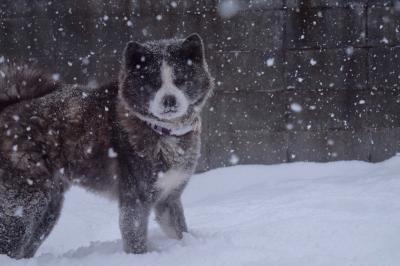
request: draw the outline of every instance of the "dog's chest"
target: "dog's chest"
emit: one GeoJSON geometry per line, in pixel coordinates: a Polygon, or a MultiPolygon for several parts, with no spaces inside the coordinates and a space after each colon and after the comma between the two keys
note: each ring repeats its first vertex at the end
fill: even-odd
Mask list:
{"type": "Polygon", "coordinates": [[[150,182],[151,188],[156,190],[160,196],[167,196],[175,190],[182,188],[194,171],[200,152],[200,127],[196,127],[193,131],[187,133],[181,136],[167,135],[160,134],[156,132],[145,123],[137,119],[129,119],[121,115],[121,124],[128,135],[128,140],[130,148],[135,155],[137,164],[152,166],[152,169],[140,169],[144,172],[151,173],[152,178],[146,178],[145,183],[150,182]]]}
{"type": "Polygon", "coordinates": [[[199,152],[196,138],[184,138],[169,136],[161,138],[158,144],[158,153],[166,166],[165,170],[158,173],[155,185],[156,189],[160,191],[161,197],[168,195],[185,184],[188,180],[194,171],[194,168],[196,164],[199,152]]]}
{"type": "Polygon", "coordinates": [[[173,191],[178,189],[182,187],[188,180],[191,174],[187,172],[183,169],[176,169],[172,168],[164,172],[159,172],[157,177],[157,181],[155,183],[155,187],[159,193],[159,198],[163,198],[171,194],[173,191]]]}
{"type": "Polygon", "coordinates": [[[179,137],[169,136],[165,136],[160,138],[157,144],[156,151],[164,160],[170,168],[179,165],[185,164],[185,162],[191,159],[191,144],[184,140],[179,137]]]}

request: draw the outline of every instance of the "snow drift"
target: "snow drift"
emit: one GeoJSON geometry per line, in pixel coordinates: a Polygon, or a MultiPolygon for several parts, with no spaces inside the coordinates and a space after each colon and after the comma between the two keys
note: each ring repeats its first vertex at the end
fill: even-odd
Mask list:
{"type": "Polygon", "coordinates": [[[202,265],[277,265],[298,266],[327,265],[398,266],[400,261],[400,156],[384,162],[375,164],[354,161],[327,163],[298,163],[269,166],[237,166],[214,170],[194,176],[185,192],[183,201],[190,232],[180,241],[168,239],[153,221],[150,225],[149,238],[150,253],[142,255],[128,255],[123,253],[118,226],[117,204],[76,187],[68,193],[62,216],[54,231],[43,245],[34,259],[16,261],[0,255],[0,265],[39,265],[43,266],[66,265],[141,265],[202,265]]]}

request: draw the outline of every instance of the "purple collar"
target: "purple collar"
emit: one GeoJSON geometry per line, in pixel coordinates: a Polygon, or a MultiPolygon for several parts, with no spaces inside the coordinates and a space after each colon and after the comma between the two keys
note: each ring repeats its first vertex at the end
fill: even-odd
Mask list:
{"type": "Polygon", "coordinates": [[[146,124],[151,127],[154,131],[160,135],[171,135],[171,131],[173,130],[165,128],[155,124],[150,123],[146,121],[146,124]]]}
{"type": "Polygon", "coordinates": [[[150,121],[145,121],[146,124],[150,127],[158,134],[162,136],[181,136],[185,135],[190,132],[195,130],[196,124],[196,122],[194,125],[186,126],[179,128],[168,128],[164,126],[159,125],[154,123],[148,122],[150,121]]]}
{"type": "Polygon", "coordinates": [[[135,116],[139,119],[145,123],[154,131],[158,134],[162,136],[182,136],[188,134],[188,133],[193,131],[200,130],[201,126],[201,121],[198,117],[194,118],[190,125],[176,126],[172,124],[167,122],[158,121],[144,116],[138,113],[134,113],[135,116]]]}

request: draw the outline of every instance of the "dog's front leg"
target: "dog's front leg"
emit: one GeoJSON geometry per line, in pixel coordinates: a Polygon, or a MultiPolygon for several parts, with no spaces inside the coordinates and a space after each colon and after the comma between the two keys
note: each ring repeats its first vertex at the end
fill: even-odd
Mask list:
{"type": "Polygon", "coordinates": [[[185,220],[183,209],[180,197],[180,192],[179,195],[172,195],[156,203],[155,209],[156,219],[165,234],[172,238],[179,239],[183,238],[183,233],[188,231],[187,226],[185,220]]]}
{"type": "Polygon", "coordinates": [[[133,191],[121,193],[120,198],[120,228],[122,236],[123,242],[123,247],[125,252],[139,254],[147,252],[147,233],[148,219],[150,211],[150,207],[148,203],[142,201],[137,197],[133,195],[133,191]]]}

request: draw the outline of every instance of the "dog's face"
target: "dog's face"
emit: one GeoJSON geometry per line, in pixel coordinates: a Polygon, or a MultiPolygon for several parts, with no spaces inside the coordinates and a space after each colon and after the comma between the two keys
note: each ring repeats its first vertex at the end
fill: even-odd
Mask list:
{"type": "Polygon", "coordinates": [[[175,123],[183,121],[194,114],[200,111],[213,86],[213,82],[204,59],[204,49],[202,41],[199,35],[193,34],[182,40],[167,40],[156,42],[149,42],[141,44],[136,42],[129,42],[125,50],[124,57],[124,63],[120,79],[121,89],[121,96],[129,109],[139,116],[159,121],[175,123]]]}

